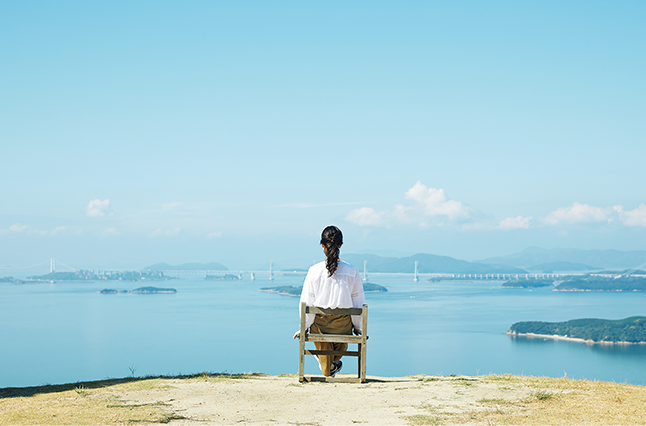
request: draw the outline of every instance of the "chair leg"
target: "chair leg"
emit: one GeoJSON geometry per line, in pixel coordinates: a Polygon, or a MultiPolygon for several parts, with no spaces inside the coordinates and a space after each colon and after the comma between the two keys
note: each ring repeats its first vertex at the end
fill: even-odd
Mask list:
{"type": "Polygon", "coordinates": [[[357,357],[358,363],[358,378],[361,378],[362,364],[363,366],[361,352],[362,344],[358,343],[358,349],[357,347],[359,354],[357,357]]]}
{"type": "Polygon", "coordinates": [[[299,343],[299,382],[304,382],[304,371],[305,351],[305,340],[303,336],[301,336],[299,343]]]}
{"type": "Polygon", "coordinates": [[[359,344],[359,364],[360,362],[359,369],[359,378],[361,383],[364,383],[366,380],[366,347],[365,343],[363,344],[359,344]]]}

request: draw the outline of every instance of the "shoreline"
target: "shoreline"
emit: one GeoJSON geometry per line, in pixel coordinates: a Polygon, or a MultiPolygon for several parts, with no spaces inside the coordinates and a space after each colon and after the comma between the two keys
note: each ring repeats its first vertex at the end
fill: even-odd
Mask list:
{"type": "Polygon", "coordinates": [[[561,289],[555,288],[551,291],[566,292],[624,292],[622,291],[631,292],[641,292],[645,290],[635,289],[630,290],[618,289],[561,289]]]}
{"type": "Polygon", "coordinates": [[[646,345],[646,342],[631,342],[621,341],[617,342],[613,341],[594,341],[590,339],[586,339],[569,337],[557,335],[548,335],[532,333],[518,333],[509,331],[504,333],[512,337],[521,336],[519,337],[534,338],[541,338],[545,339],[547,338],[555,340],[571,341],[573,342],[584,343],[588,345],[593,345],[597,344],[602,345],[646,345]]]}

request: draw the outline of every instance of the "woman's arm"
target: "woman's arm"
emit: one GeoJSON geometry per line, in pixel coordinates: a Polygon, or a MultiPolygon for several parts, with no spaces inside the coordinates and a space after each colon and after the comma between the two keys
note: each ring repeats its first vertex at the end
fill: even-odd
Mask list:
{"type": "MultiPolygon", "coordinates": [[[[362,308],[365,303],[365,296],[361,278],[357,269],[356,272],[352,279],[353,279],[351,296],[352,300],[353,308],[362,308]]],[[[353,329],[356,335],[361,335],[361,315],[353,315],[352,317],[353,329]]]]}

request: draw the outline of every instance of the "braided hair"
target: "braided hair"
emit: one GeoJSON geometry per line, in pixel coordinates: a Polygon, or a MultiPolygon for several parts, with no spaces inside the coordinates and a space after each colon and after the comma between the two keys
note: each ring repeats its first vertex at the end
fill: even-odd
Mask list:
{"type": "Polygon", "coordinates": [[[340,247],[343,243],[343,236],[341,230],[335,226],[328,226],[323,231],[321,237],[321,243],[323,246],[326,257],[326,267],[330,278],[337,271],[340,249],[340,247]]]}

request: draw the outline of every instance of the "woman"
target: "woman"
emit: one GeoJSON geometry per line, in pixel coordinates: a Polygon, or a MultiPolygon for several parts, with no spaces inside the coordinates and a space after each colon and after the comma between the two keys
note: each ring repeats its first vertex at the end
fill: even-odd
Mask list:
{"type": "MultiPolygon", "coordinates": [[[[357,268],[339,259],[339,254],[343,241],[342,231],[334,226],[328,226],[323,230],[320,242],[326,256],[326,261],[318,263],[309,268],[303,287],[300,303],[305,302],[307,306],[313,306],[323,308],[361,308],[365,301],[361,278],[357,268]]],[[[309,328],[311,333],[336,334],[361,334],[361,316],[337,315],[319,315],[307,314],[305,328],[309,328]]],[[[318,359],[323,376],[334,376],[342,367],[341,356],[319,355],[318,359]]],[[[348,345],[343,343],[314,342],[316,350],[323,350],[346,351],[348,345]]],[[[293,335],[294,339],[300,338],[300,330],[293,335]]]]}

